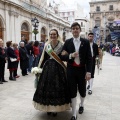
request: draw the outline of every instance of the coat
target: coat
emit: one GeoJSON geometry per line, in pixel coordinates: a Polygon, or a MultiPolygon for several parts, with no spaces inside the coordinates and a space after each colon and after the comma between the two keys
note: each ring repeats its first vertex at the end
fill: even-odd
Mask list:
{"type": "Polygon", "coordinates": [[[17,60],[17,56],[16,56],[14,51],[13,48],[9,47],[6,49],[6,51],[8,59],[8,69],[16,69],[16,62],[11,62],[10,58],[16,58],[17,60]]]}
{"type": "Polygon", "coordinates": [[[23,71],[23,69],[27,69],[29,66],[29,59],[27,51],[25,47],[21,47],[19,48],[20,62],[20,67],[23,71]]]}
{"type": "MultiPolygon", "coordinates": [[[[86,72],[91,72],[92,64],[92,57],[91,53],[90,44],[88,40],[81,38],[80,37],[81,44],[79,50],[79,54],[80,64],[87,66],[86,67],[86,72]]],[[[73,42],[73,38],[69,38],[71,39],[66,40],[63,47],[63,52],[65,50],[68,54],[60,56],[62,57],[60,58],[64,61],[67,61],[67,65],[68,67],[72,65],[71,64],[75,63],[74,62],[74,58],[70,59],[69,60],[69,55],[74,52],[75,52],[75,47],[73,42]]]]}

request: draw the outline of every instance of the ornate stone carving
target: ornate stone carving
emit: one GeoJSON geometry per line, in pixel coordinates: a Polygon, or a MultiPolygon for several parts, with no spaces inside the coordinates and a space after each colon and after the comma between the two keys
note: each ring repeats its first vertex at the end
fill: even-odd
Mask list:
{"type": "Polygon", "coordinates": [[[13,11],[9,10],[8,12],[10,16],[13,16],[18,17],[20,15],[15,11],[13,11]]]}

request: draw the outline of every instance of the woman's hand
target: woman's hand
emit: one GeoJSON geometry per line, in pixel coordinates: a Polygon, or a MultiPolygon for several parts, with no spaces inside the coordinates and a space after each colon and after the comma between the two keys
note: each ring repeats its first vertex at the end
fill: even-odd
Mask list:
{"type": "Polygon", "coordinates": [[[62,55],[68,55],[68,54],[64,49],[61,54],[62,55]]]}

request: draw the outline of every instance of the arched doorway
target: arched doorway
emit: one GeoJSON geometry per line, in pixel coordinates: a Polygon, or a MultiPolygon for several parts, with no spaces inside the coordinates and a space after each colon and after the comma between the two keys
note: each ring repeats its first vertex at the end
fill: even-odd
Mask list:
{"type": "Polygon", "coordinates": [[[0,20],[0,39],[3,39],[3,30],[1,18],[0,20]]]}
{"type": "Polygon", "coordinates": [[[21,27],[21,39],[24,35],[25,40],[28,41],[29,41],[29,28],[27,23],[23,23],[21,27]]]}
{"type": "Polygon", "coordinates": [[[41,30],[41,41],[44,42],[46,41],[46,31],[44,27],[42,27],[41,30]]]}

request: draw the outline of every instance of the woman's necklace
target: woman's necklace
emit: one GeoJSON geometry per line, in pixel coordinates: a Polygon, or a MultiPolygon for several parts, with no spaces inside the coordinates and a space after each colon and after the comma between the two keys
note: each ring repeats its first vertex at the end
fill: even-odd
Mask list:
{"type": "Polygon", "coordinates": [[[56,43],[51,42],[51,45],[54,50],[57,46],[59,42],[58,40],[56,43]]]}

